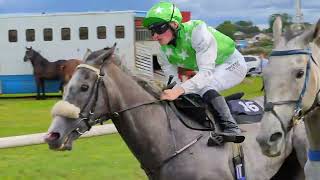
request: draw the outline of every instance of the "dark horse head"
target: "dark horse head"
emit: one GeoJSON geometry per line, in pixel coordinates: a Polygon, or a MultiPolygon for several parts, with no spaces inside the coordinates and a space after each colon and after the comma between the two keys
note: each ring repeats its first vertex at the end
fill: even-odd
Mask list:
{"type": "Polygon", "coordinates": [[[34,48],[30,47],[26,47],[26,50],[25,55],[23,59],[24,59],[24,62],[31,61],[32,59],[36,59],[35,58],[39,53],[32,49],[34,48]]]}

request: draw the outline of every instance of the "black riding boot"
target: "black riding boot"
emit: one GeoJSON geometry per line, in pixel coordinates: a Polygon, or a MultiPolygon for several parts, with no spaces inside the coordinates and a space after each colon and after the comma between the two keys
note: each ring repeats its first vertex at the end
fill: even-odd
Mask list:
{"type": "MultiPolygon", "coordinates": [[[[245,136],[241,136],[241,131],[232,115],[231,114],[230,110],[223,96],[220,95],[217,91],[213,90],[208,90],[203,96],[204,101],[211,107],[216,120],[220,126],[221,130],[224,132],[219,135],[222,135],[223,137],[224,142],[234,142],[239,143],[243,142],[245,136]]],[[[214,132],[211,133],[211,137],[209,140],[213,138],[217,134],[214,132]]]]}

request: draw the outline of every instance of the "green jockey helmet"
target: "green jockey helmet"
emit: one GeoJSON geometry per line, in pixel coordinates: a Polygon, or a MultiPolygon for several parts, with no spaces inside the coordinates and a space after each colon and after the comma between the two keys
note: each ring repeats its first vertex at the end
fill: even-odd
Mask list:
{"type": "Polygon", "coordinates": [[[155,24],[166,22],[171,22],[173,21],[178,23],[179,25],[182,21],[182,16],[179,9],[172,3],[168,2],[160,2],[156,4],[148,11],[146,16],[143,21],[143,25],[144,27],[149,28],[150,25],[155,24]]]}

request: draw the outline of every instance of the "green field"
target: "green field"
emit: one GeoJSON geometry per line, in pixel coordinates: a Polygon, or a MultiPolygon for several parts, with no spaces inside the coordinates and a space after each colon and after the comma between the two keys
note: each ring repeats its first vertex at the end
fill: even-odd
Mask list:
{"type": "MultiPolygon", "coordinates": [[[[50,151],[46,144],[21,147],[4,149],[0,149],[0,180],[17,180],[21,179],[36,180],[48,179],[57,180],[62,179],[93,180],[97,179],[116,180],[143,180],[147,179],[140,167],[139,163],[130,152],[118,134],[81,139],[75,142],[73,151],[67,152],[58,152],[50,151]]],[[[60,99],[52,98],[46,100],[38,101],[31,98],[11,98],[1,99],[0,95],[0,137],[10,136],[34,133],[45,132],[49,126],[51,119],[50,114],[50,110],[53,104],[60,99]]],[[[253,78],[247,78],[242,84],[231,89],[223,93],[225,95],[241,91],[246,92],[246,98],[250,98],[261,95],[261,78],[257,77],[253,78]]]]}

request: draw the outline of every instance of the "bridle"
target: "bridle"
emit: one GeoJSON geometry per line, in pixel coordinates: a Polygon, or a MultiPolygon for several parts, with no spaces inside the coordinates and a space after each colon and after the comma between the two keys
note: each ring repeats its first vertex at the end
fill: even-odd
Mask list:
{"type": "MultiPolygon", "coordinates": [[[[103,78],[105,74],[103,69],[105,62],[103,62],[99,69],[89,65],[85,64],[81,64],[77,66],[77,69],[83,68],[88,69],[96,73],[97,77],[95,81],[94,89],[88,98],[87,102],[81,110],[79,116],[80,120],[79,125],[83,120],[86,125],[88,129],[81,131],[81,129],[76,127],[75,131],[81,135],[90,130],[92,126],[98,124],[98,123],[102,124],[106,121],[110,119],[113,121],[118,121],[121,113],[143,106],[148,105],[164,102],[166,100],[156,100],[135,104],[117,111],[112,111],[110,102],[109,100],[110,94],[106,91],[107,100],[108,98],[107,109],[110,111],[95,118],[95,113],[96,103],[98,99],[99,93],[99,86],[103,83],[103,78]],[[86,110],[90,110],[86,112],[86,110]]],[[[161,162],[153,167],[149,168],[142,165],[140,166],[144,169],[148,176],[153,176],[160,171],[163,166],[186,150],[200,140],[204,136],[201,134],[195,138],[187,144],[181,148],[177,150],[175,144],[175,151],[161,162]]],[[[167,118],[169,122],[170,130],[172,131],[170,122],[170,118],[167,118]]],[[[173,135],[173,140],[175,143],[175,138],[173,135]]]]}
{"type": "MultiPolygon", "coordinates": [[[[77,132],[82,135],[83,134],[91,129],[91,127],[97,124],[102,124],[110,119],[114,120],[118,120],[121,113],[145,105],[154,104],[159,102],[163,100],[155,100],[153,101],[136,104],[116,111],[112,111],[110,101],[107,101],[107,108],[109,112],[99,115],[99,116],[95,115],[95,110],[97,102],[99,95],[99,88],[102,83],[104,83],[103,80],[105,74],[103,71],[104,64],[101,65],[99,69],[87,64],[81,64],[77,66],[77,70],[82,68],[87,69],[94,72],[97,76],[94,83],[94,88],[91,93],[87,100],[85,105],[81,108],[79,116],[80,120],[80,121],[84,121],[87,127],[88,128],[84,131],[80,131],[80,129],[76,129],[77,132]]],[[[106,93],[107,99],[109,99],[110,95],[108,92],[106,93]]]]}
{"type": "MultiPolygon", "coordinates": [[[[311,65],[311,61],[316,65],[318,66],[317,62],[313,59],[312,52],[308,49],[295,49],[295,50],[273,51],[271,52],[270,57],[273,56],[280,56],[301,55],[306,55],[309,57],[307,62],[305,78],[303,86],[298,98],[299,99],[293,100],[289,100],[279,101],[275,102],[267,101],[267,96],[265,92],[264,99],[265,107],[264,111],[267,112],[272,112],[273,114],[277,119],[280,123],[283,131],[285,133],[287,133],[304,118],[305,115],[311,111],[318,105],[317,101],[317,97],[315,97],[313,105],[307,110],[303,112],[302,109],[302,100],[305,94],[310,77],[311,65]],[[274,106],[284,105],[288,105],[289,104],[295,104],[294,114],[290,121],[291,123],[286,129],[284,123],[284,122],[278,114],[274,109],[274,106]]],[[[317,95],[319,92],[318,90],[317,95]]]]}
{"type": "Polygon", "coordinates": [[[84,68],[94,72],[95,73],[97,77],[94,82],[94,87],[91,94],[90,95],[87,100],[85,105],[81,109],[79,114],[80,122],[82,121],[86,124],[87,128],[86,130],[82,131],[78,128],[75,130],[81,135],[90,130],[92,126],[93,126],[99,123],[102,124],[110,118],[101,116],[95,118],[94,114],[96,106],[96,101],[98,100],[99,92],[99,87],[102,82],[103,77],[104,75],[101,70],[98,69],[92,66],[85,64],[79,64],[76,69],[79,69],[84,68]],[[87,112],[85,111],[88,110],[87,112]]]}

